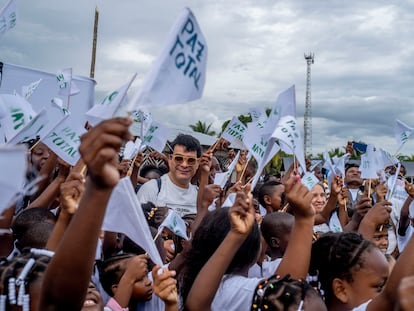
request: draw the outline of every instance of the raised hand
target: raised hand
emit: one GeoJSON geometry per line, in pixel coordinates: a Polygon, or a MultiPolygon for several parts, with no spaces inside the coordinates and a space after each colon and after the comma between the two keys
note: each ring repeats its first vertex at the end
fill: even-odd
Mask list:
{"type": "Polygon", "coordinates": [[[253,227],[255,220],[255,212],[253,206],[251,193],[249,193],[250,187],[244,192],[239,192],[237,193],[234,205],[229,209],[229,216],[231,224],[231,230],[236,233],[242,235],[248,235],[251,231],[253,227]]]}
{"type": "Polygon", "coordinates": [[[132,121],[128,118],[113,118],[100,123],[91,129],[81,137],[81,144],[79,148],[79,151],[86,165],[87,165],[90,177],[96,187],[105,189],[114,187],[120,179],[120,175],[118,169],[118,154],[124,140],[132,140],[133,136],[129,133],[128,129],[132,121]]]}
{"type": "Polygon", "coordinates": [[[287,200],[293,210],[295,217],[308,218],[312,218],[315,214],[315,210],[311,207],[311,203],[313,195],[301,182],[300,175],[291,174],[290,178],[289,178],[285,184],[285,191],[287,200]]]}
{"type": "Polygon", "coordinates": [[[154,293],[162,299],[166,305],[174,305],[178,304],[178,295],[176,286],[177,282],[175,278],[176,273],[173,269],[171,272],[168,268],[164,268],[160,274],[160,267],[161,266],[157,265],[153,267],[152,272],[153,281],[152,286],[154,293]]]}
{"type": "Polygon", "coordinates": [[[61,184],[60,189],[60,200],[61,212],[65,213],[69,215],[73,215],[75,213],[80,200],[84,192],[85,188],[84,186],[85,180],[81,173],[72,171],[67,178],[65,182],[61,184]]]}

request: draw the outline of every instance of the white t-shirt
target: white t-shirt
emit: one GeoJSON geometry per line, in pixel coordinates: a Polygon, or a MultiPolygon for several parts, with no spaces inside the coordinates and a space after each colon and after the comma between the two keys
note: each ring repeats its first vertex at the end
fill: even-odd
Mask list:
{"type": "Polygon", "coordinates": [[[401,253],[404,249],[409,240],[413,234],[414,232],[414,228],[409,224],[406,231],[404,236],[400,236],[402,235],[398,234],[398,230],[396,231],[397,233],[397,241],[399,252],[401,253]]]}
{"type": "Polygon", "coordinates": [[[352,309],[351,311],[366,311],[368,304],[372,301],[370,300],[362,304],[357,307],[352,309]]]}
{"type": "Polygon", "coordinates": [[[222,279],[211,306],[211,311],[224,311],[222,310],[231,311],[250,311],[252,303],[253,295],[258,284],[264,278],[247,278],[243,276],[235,275],[224,275],[222,279]]]}
{"type": "Polygon", "coordinates": [[[158,184],[156,179],[152,179],[141,186],[137,194],[138,199],[141,204],[151,202],[160,207],[166,206],[172,209],[180,215],[181,217],[187,214],[196,213],[196,201],[198,189],[195,185],[190,184],[188,188],[183,188],[179,187],[172,182],[168,174],[164,174],[161,178],[161,189],[158,191],[158,184]]]}
{"type": "Polygon", "coordinates": [[[248,273],[248,277],[251,278],[259,278],[263,279],[264,278],[269,278],[275,275],[276,270],[281,262],[282,258],[276,258],[278,259],[267,261],[263,261],[261,267],[256,263],[249,269],[248,273]]]}

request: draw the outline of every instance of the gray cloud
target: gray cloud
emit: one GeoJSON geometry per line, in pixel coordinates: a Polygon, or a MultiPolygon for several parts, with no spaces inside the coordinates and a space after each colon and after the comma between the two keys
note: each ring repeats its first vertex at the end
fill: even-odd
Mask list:
{"type": "MultiPolygon", "coordinates": [[[[98,47],[95,77],[97,81],[96,96],[98,101],[108,92],[122,84],[136,71],[138,75],[130,93],[138,89],[163,45],[172,25],[184,6],[189,6],[195,14],[208,43],[209,52],[207,77],[203,98],[193,103],[154,109],[154,117],[169,126],[186,128],[199,119],[212,124],[218,131],[222,122],[236,114],[247,114],[249,107],[270,107],[280,92],[295,83],[298,119],[303,122],[306,81],[306,65],[303,54],[311,51],[315,52],[315,63],[312,67],[313,153],[319,153],[335,147],[344,146],[348,139],[362,140],[395,151],[397,145],[393,136],[393,127],[397,118],[414,127],[413,97],[414,71],[412,39],[414,35],[414,1],[408,1],[306,1],[301,0],[287,1],[254,0],[200,1],[195,4],[186,0],[166,1],[82,1],[60,2],[45,0],[41,1],[20,1],[18,26],[1,38],[0,49],[1,61],[54,72],[66,67],[73,67],[75,74],[89,76],[94,6],[98,4],[100,12],[98,47]]],[[[414,138],[407,142],[402,151],[409,154],[414,153],[414,138]]]]}

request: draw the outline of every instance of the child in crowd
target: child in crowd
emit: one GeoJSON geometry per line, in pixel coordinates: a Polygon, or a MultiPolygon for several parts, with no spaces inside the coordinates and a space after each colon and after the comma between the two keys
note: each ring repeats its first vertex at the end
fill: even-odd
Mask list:
{"type": "Polygon", "coordinates": [[[414,273],[414,267],[411,263],[414,252],[414,239],[410,240],[405,251],[399,257],[390,275],[389,274],[389,265],[383,253],[371,242],[362,238],[358,233],[328,233],[321,237],[313,244],[310,267],[310,275],[318,282],[325,295],[325,302],[329,310],[340,311],[354,310],[359,311],[366,310],[371,311],[394,310],[398,303],[397,297],[397,291],[400,280],[404,277],[414,273]]]}
{"type": "MultiPolygon", "coordinates": [[[[260,286],[261,278],[247,278],[247,271],[257,258],[260,246],[260,237],[258,227],[255,221],[254,209],[250,198],[244,192],[238,192],[235,204],[229,209],[223,208],[206,215],[196,232],[186,259],[186,264],[180,276],[180,290],[185,307],[189,310],[228,310],[249,310],[253,303],[252,298],[257,286],[260,286]]],[[[283,259],[274,274],[285,275],[289,273],[295,278],[305,278],[309,262],[309,252],[311,247],[314,210],[310,207],[311,195],[305,186],[301,185],[297,176],[292,176],[286,185],[286,193],[290,204],[295,213],[295,224],[291,234],[291,238],[283,259]]],[[[247,186],[245,192],[251,190],[247,186]]]]}
{"type": "Polygon", "coordinates": [[[148,271],[147,256],[143,255],[137,256],[130,254],[122,254],[106,259],[103,263],[100,269],[100,277],[101,283],[107,294],[113,298],[108,302],[108,306],[114,308],[128,308],[131,310],[135,310],[139,301],[146,301],[151,299],[152,295],[152,291],[151,282],[147,276],[148,271]]]}

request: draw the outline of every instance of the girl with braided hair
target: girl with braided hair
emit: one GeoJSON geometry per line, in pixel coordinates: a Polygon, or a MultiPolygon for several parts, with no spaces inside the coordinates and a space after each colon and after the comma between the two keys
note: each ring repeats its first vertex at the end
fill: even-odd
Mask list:
{"type": "MultiPolygon", "coordinates": [[[[250,190],[247,186],[244,192],[237,192],[235,204],[229,209],[219,209],[205,216],[195,233],[185,262],[185,266],[179,276],[180,288],[184,306],[188,310],[206,311],[211,310],[241,311],[246,310],[267,310],[260,304],[266,300],[261,299],[266,292],[266,299],[272,300],[274,295],[283,300],[292,293],[280,295],[272,290],[275,286],[273,279],[269,279],[267,283],[260,278],[247,278],[247,271],[257,258],[260,245],[260,241],[250,190]]],[[[286,195],[294,213],[295,221],[286,251],[274,275],[284,275],[289,274],[296,279],[305,279],[309,266],[314,218],[314,211],[311,204],[312,195],[300,181],[300,175],[291,175],[285,186],[286,195]]],[[[307,303],[301,285],[296,287],[299,299],[286,302],[290,308],[274,309],[270,310],[324,310],[324,302],[319,298],[319,307],[311,309],[307,303]]]]}
{"type": "Polygon", "coordinates": [[[414,255],[414,239],[409,240],[408,248],[400,255],[395,266],[390,275],[388,262],[381,250],[371,242],[362,238],[358,233],[347,232],[349,233],[328,233],[319,238],[312,246],[310,269],[310,275],[314,278],[316,277],[325,295],[325,302],[329,310],[338,311],[347,311],[351,310],[358,311],[366,310],[371,311],[385,311],[394,310],[398,303],[397,290],[401,279],[406,276],[414,274],[414,265],[412,265],[412,259],[414,255]]]}
{"type": "Polygon", "coordinates": [[[46,269],[53,252],[41,249],[31,249],[30,252],[15,256],[11,261],[3,260],[0,264],[0,311],[11,310],[19,308],[24,311],[37,310],[38,297],[44,272],[46,269]]]}

